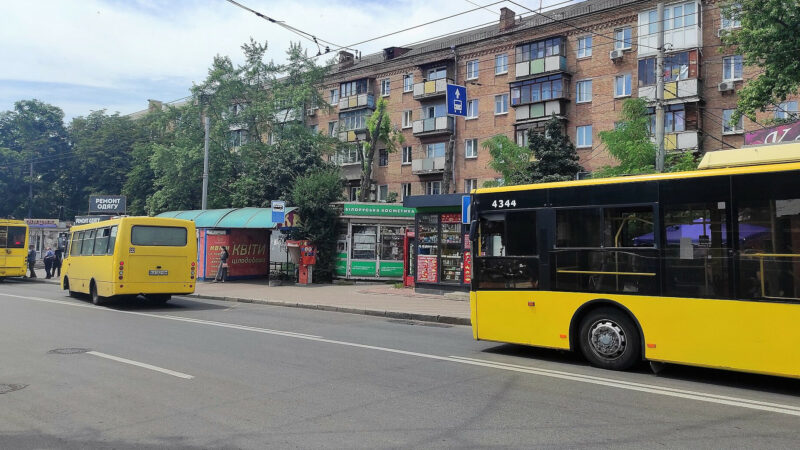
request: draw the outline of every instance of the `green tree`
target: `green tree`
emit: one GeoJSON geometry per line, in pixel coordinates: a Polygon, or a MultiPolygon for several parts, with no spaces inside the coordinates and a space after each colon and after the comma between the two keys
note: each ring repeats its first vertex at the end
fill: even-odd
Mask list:
{"type": "Polygon", "coordinates": [[[5,148],[2,158],[5,167],[0,168],[0,177],[10,189],[2,192],[3,200],[0,204],[0,216],[24,217],[30,211],[33,217],[56,217],[63,200],[56,187],[56,182],[66,159],[71,157],[67,131],[64,125],[64,112],[59,108],[34,99],[15,102],[13,110],[0,113],[0,148],[5,148]],[[33,185],[33,199],[29,201],[28,188],[33,185]],[[33,166],[33,178],[29,176],[31,162],[33,166]]]}
{"type": "MultiPolygon", "coordinates": [[[[505,135],[496,135],[482,142],[481,146],[489,151],[491,158],[488,164],[490,168],[497,172],[502,176],[503,184],[508,185],[515,185],[531,183],[531,161],[532,153],[530,148],[518,145],[505,135]]],[[[488,181],[484,183],[484,187],[491,187],[499,184],[495,181],[488,181]]]]}
{"type": "Polygon", "coordinates": [[[398,145],[404,143],[404,137],[392,124],[387,109],[387,103],[385,99],[381,98],[376,105],[376,109],[367,121],[367,130],[368,132],[367,141],[362,144],[362,156],[361,187],[359,193],[358,200],[362,202],[367,202],[373,185],[372,174],[372,168],[374,160],[375,151],[378,146],[379,142],[383,143],[387,152],[391,153],[396,151],[398,145]]]}
{"type": "Polygon", "coordinates": [[[341,175],[337,167],[328,166],[308,173],[299,177],[295,180],[291,196],[292,201],[297,208],[297,213],[300,219],[299,229],[293,237],[300,239],[308,239],[316,246],[318,253],[314,281],[326,281],[331,279],[334,272],[336,256],[336,228],[337,212],[331,204],[342,199],[342,187],[341,175]]]}
{"type": "Polygon", "coordinates": [[[562,122],[554,116],[546,124],[544,133],[529,133],[529,146],[535,159],[531,163],[530,176],[533,183],[564,181],[574,180],[578,172],[584,170],[578,162],[579,158],[574,146],[564,132],[562,122]]]}
{"type": "Polygon", "coordinates": [[[615,166],[605,166],[592,175],[597,178],[648,173],[655,172],[656,145],[652,142],[649,127],[650,121],[646,99],[638,98],[630,98],[623,102],[620,120],[614,130],[601,131],[598,136],[606,146],[611,157],[619,163],[615,166]]]}
{"type": "Polygon", "coordinates": [[[778,104],[786,99],[789,95],[797,95],[800,84],[800,61],[797,57],[800,47],[800,0],[727,0],[723,5],[723,15],[741,21],[741,28],[725,33],[722,38],[727,50],[734,48],[738,54],[743,54],[744,65],[757,67],[764,70],[759,76],[746,82],[743,88],[738,91],[737,108],[731,120],[736,121],[743,115],[755,121],[755,112],[764,110],[771,105],[778,104]]]}

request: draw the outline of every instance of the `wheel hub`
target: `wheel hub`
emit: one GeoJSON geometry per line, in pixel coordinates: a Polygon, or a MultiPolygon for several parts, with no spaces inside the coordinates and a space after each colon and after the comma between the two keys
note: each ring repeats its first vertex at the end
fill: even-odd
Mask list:
{"type": "Polygon", "coordinates": [[[608,359],[615,359],[619,357],[624,353],[627,342],[623,329],[617,324],[610,320],[604,319],[596,322],[589,328],[589,342],[594,353],[603,358],[608,359]]]}

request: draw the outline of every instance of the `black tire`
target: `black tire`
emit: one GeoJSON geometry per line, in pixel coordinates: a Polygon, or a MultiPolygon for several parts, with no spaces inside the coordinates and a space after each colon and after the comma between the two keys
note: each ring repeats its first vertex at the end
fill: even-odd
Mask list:
{"type": "Polygon", "coordinates": [[[151,295],[146,295],[146,298],[150,301],[154,303],[160,304],[164,304],[170,300],[171,298],[171,294],[149,294],[151,295]]]}
{"type": "Polygon", "coordinates": [[[101,296],[98,294],[96,285],[94,281],[93,280],[90,284],[90,293],[91,299],[93,304],[99,306],[103,304],[105,302],[106,298],[101,296]]]}
{"type": "Polygon", "coordinates": [[[579,342],[581,351],[586,359],[594,366],[610,370],[627,370],[639,362],[641,355],[641,341],[638,328],[630,317],[619,309],[611,307],[602,307],[589,312],[581,322],[579,332],[579,342]]]}

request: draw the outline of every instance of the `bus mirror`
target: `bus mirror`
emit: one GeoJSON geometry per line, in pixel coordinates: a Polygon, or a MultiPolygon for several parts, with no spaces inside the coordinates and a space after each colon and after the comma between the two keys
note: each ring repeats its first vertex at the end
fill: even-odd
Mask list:
{"type": "Polygon", "coordinates": [[[477,235],[478,224],[476,220],[472,220],[470,224],[469,239],[469,240],[474,242],[477,235]]]}

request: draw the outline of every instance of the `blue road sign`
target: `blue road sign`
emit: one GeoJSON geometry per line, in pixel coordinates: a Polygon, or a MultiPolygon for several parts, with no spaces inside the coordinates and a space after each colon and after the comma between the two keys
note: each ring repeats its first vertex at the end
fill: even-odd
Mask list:
{"type": "Polygon", "coordinates": [[[463,224],[470,224],[470,219],[471,195],[463,195],[462,198],[462,211],[461,215],[463,224]]]}
{"type": "Polygon", "coordinates": [[[462,116],[466,116],[467,94],[465,85],[463,86],[448,84],[446,92],[447,114],[449,115],[462,116]]]}
{"type": "Polygon", "coordinates": [[[271,201],[272,215],[272,222],[277,224],[285,222],[285,201],[279,201],[273,200],[271,201]]]}

